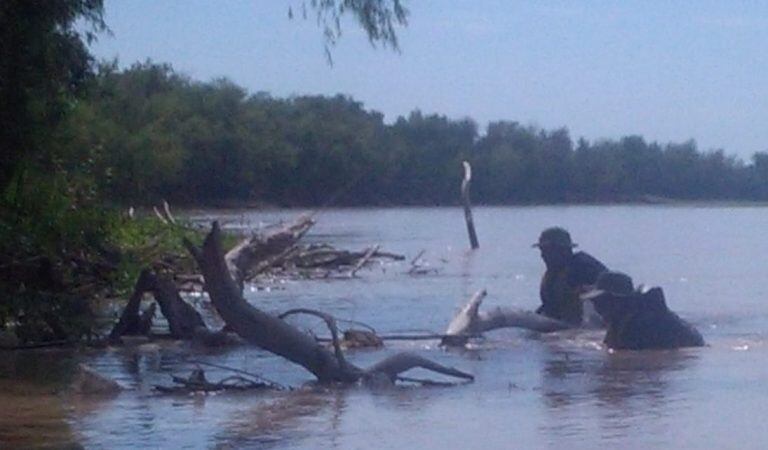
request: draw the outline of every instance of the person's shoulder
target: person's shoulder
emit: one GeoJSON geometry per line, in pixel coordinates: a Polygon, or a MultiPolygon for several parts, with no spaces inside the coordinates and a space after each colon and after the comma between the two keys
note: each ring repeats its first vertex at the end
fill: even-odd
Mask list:
{"type": "Polygon", "coordinates": [[[600,272],[608,269],[603,263],[593,256],[583,251],[580,251],[573,254],[573,263],[578,266],[599,269],[600,272]]]}
{"type": "Polygon", "coordinates": [[[596,258],[585,252],[581,252],[574,253],[570,268],[570,276],[571,283],[578,284],[594,284],[597,280],[599,274],[607,270],[606,266],[596,258]]]}

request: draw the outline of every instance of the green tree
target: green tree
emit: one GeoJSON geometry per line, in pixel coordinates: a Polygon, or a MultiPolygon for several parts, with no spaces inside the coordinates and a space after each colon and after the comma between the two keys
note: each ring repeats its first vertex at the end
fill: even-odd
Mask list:
{"type": "Polygon", "coordinates": [[[13,176],[20,175],[17,171],[23,160],[38,164],[51,164],[51,159],[48,150],[50,132],[59,124],[92,73],[93,60],[86,47],[86,43],[92,41],[98,33],[107,29],[103,19],[103,0],[62,0],[50,1],[4,0],[0,4],[0,124],[0,190],[6,188],[13,176]],[[85,23],[87,31],[78,31],[75,25],[78,20],[85,23]]]}

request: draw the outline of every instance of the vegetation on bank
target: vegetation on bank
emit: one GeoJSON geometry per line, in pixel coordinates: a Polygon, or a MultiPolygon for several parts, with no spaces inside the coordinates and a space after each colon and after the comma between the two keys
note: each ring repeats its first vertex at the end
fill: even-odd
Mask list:
{"type": "MultiPolygon", "coordinates": [[[[98,65],[86,45],[106,30],[102,0],[61,0],[46,2],[7,0],[0,2],[0,332],[11,327],[22,341],[67,340],[89,334],[93,327],[91,300],[121,295],[129,290],[141,268],[185,268],[190,262],[181,246],[182,238],[200,239],[196,232],[184,226],[167,226],[153,218],[129,218],[124,212],[128,206],[156,205],[165,199],[176,205],[218,205],[234,203],[317,206],[332,205],[444,205],[458,203],[462,159],[473,164],[473,195],[475,202],[493,204],[628,200],[649,196],[694,200],[768,200],[768,153],[756,153],[748,164],[719,150],[700,152],[694,142],[660,144],[635,136],[591,142],[581,139],[574,142],[566,129],[547,130],[506,121],[492,122],[483,134],[471,118],[456,120],[415,111],[388,125],[381,114],[346,96],[274,98],[267,93],[250,93],[226,79],[203,82],[192,80],[167,65],[144,62],[120,71],[115,63],[98,65]]],[[[331,47],[338,36],[330,28],[342,14],[351,13],[372,41],[397,48],[393,25],[405,23],[406,13],[398,1],[373,0],[364,2],[309,2],[325,30],[326,44],[331,47]]]]}
{"type": "Polygon", "coordinates": [[[61,183],[41,179],[20,199],[14,199],[10,206],[4,202],[0,224],[0,330],[8,326],[22,344],[55,341],[69,341],[91,337],[97,330],[96,316],[101,302],[128,296],[142,268],[151,268],[158,272],[193,273],[193,262],[182,245],[183,237],[198,242],[202,239],[198,232],[186,226],[167,224],[150,215],[131,217],[96,204],[79,203],[60,191],[61,183]]]}
{"type": "Polygon", "coordinates": [[[429,115],[416,111],[387,125],[381,113],[364,109],[362,104],[347,96],[303,96],[277,99],[264,92],[253,94],[225,79],[203,82],[194,81],[174,71],[169,65],[145,62],[120,71],[113,65],[102,66],[84,100],[77,103],[67,125],[67,146],[78,159],[91,161],[95,182],[109,200],[127,205],[167,200],[174,204],[198,205],[255,204],[318,206],[330,201],[337,205],[442,205],[458,203],[462,160],[469,160],[474,168],[473,197],[477,203],[498,204],[612,201],[629,201],[646,197],[692,200],[768,200],[768,153],[756,153],[748,164],[720,150],[700,151],[694,141],[662,144],[634,136],[594,141],[573,140],[566,129],[546,130],[509,121],[491,122],[484,134],[471,119],[453,120],[441,115],[429,115]]]}
{"type": "MultiPolygon", "coordinates": [[[[141,268],[151,267],[156,271],[183,270],[189,261],[180,243],[184,237],[198,242],[197,232],[184,226],[162,224],[155,219],[129,218],[115,206],[126,203],[150,205],[169,189],[186,189],[194,184],[194,190],[183,198],[191,201],[211,186],[207,179],[229,176],[204,167],[210,160],[203,158],[191,174],[198,182],[178,183],[179,166],[188,162],[181,158],[177,137],[152,133],[152,128],[163,129],[163,124],[148,125],[145,118],[160,119],[147,111],[147,96],[155,94],[153,78],[136,84],[138,102],[100,102],[99,96],[109,96],[113,69],[96,70],[96,64],[87,47],[98,35],[109,31],[105,22],[103,0],[63,0],[51,1],[5,0],[0,3],[0,346],[56,340],[70,341],[91,333],[93,326],[93,300],[126,293],[141,268]],[[149,126],[135,134],[135,123],[149,126]]],[[[367,34],[371,42],[397,48],[395,26],[405,25],[407,13],[398,0],[300,2],[303,11],[315,11],[328,52],[340,36],[340,17],[350,15],[367,34]]],[[[229,137],[221,138],[219,128],[230,120],[216,117],[224,109],[207,108],[212,116],[185,123],[187,133],[196,132],[200,146],[212,145],[210,159],[228,159],[229,137]],[[220,120],[209,129],[206,119],[220,120]]],[[[228,187],[253,194],[253,186],[236,187],[243,177],[236,176],[228,187]]],[[[195,103],[184,106],[185,111],[204,111],[195,103]]],[[[181,106],[167,103],[161,110],[181,106]]],[[[197,99],[208,104],[206,95],[197,99]]]]}

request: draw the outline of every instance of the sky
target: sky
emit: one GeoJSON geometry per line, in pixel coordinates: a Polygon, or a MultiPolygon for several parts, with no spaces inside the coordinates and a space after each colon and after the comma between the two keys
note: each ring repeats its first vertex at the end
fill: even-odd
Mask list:
{"type": "Polygon", "coordinates": [[[103,35],[90,49],[99,59],[117,59],[121,68],[146,59],[171,64],[177,70],[201,82],[224,76],[254,93],[264,91],[276,96],[348,94],[371,110],[383,112],[388,123],[416,109],[457,119],[471,117],[483,128],[489,121],[508,120],[550,129],[567,127],[575,141],[579,136],[591,140],[637,135],[662,143],[695,139],[700,150],[722,149],[746,160],[755,152],[768,150],[768,1],[655,0],[627,1],[403,0],[409,11],[407,27],[398,28],[400,51],[372,47],[363,31],[351,19],[342,23],[342,38],[332,50],[333,65],[329,64],[324,53],[322,32],[311,14],[305,21],[300,15],[302,0],[105,0],[106,21],[113,35],[103,35]],[[295,18],[288,20],[289,6],[295,18]]]}

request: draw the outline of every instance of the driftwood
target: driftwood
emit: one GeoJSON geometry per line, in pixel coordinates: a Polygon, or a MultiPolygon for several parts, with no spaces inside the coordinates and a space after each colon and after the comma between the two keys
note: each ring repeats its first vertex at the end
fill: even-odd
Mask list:
{"type": "Polygon", "coordinates": [[[338,343],[338,332],[331,317],[320,312],[320,316],[327,323],[334,339],[334,352],[330,351],[306,334],[279,318],[268,314],[246,302],[237,283],[230,274],[221,245],[221,234],[219,224],[215,221],[201,248],[188,241],[184,243],[199,265],[205,279],[206,287],[212,302],[227,325],[246,341],[285,358],[305,368],[321,382],[354,382],[366,379],[385,379],[393,382],[401,372],[418,367],[469,380],[473,379],[472,375],[430,361],[417,355],[406,353],[396,354],[366,370],[347,362],[338,343]]]}
{"type": "Polygon", "coordinates": [[[451,321],[446,331],[447,336],[442,339],[442,344],[448,346],[460,346],[465,345],[469,338],[475,335],[499,328],[517,327],[545,333],[574,328],[570,324],[543,316],[534,312],[497,307],[489,311],[480,312],[479,308],[486,294],[486,290],[478,290],[451,321]]]}
{"type": "Polygon", "coordinates": [[[309,216],[301,216],[296,219],[281,226],[272,228],[263,233],[254,235],[245,239],[225,254],[224,258],[231,276],[242,289],[244,281],[251,281],[260,276],[277,276],[285,278],[327,278],[333,275],[346,275],[348,279],[373,258],[388,258],[401,261],[405,256],[379,251],[378,245],[371,253],[370,247],[361,253],[336,249],[326,244],[303,246],[297,243],[316,222],[309,216]]]}
{"type": "Polygon", "coordinates": [[[145,293],[151,291],[153,281],[148,270],[143,270],[136,283],[132,294],[118,321],[111,331],[109,338],[110,341],[117,341],[122,335],[144,335],[148,333],[151,326],[151,321],[155,311],[154,305],[147,311],[140,315],[140,304],[145,293]]]}
{"type": "Polygon", "coordinates": [[[438,269],[434,268],[426,267],[421,263],[423,255],[427,252],[423,248],[410,262],[411,266],[407,273],[409,275],[418,275],[435,274],[439,272],[438,269]]]}
{"type": "Polygon", "coordinates": [[[461,197],[471,248],[475,249],[479,248],[478,240],[474,225],[471,209],[470,202],[471,167],[468,161],[463,161],[464,177],[461,186],[461,197]]]}
{"type": "MultiPolygon", "coordinates": [[[[160,210],[155,206],[153,206],[153,211],[156,217],[163,223],[167,225],[177,225],[176,218],[171,214],[170,207],[167,201],[163,200],[162,210],[160,210]]],[[[128,211],[128,217],[133,218],[134,214],[133,207],[130,207],[128,211]]]]}
{"type": "Polygon", "coordinates": [[[177,223],[173,215],[171,214],[170,207],[167,201],[163,200],[163,209],[164,215],[168,222],[173,225],[176,225],[177,223]]]}
{"type": "Polygon", "coordinates": [[[383,339],[377,335],[374,331],[353,329],[349,329],[344,332],[340,344],[343,349],[362,348],[379,348],[384,346],[383,339]]]}
{"type": "Polygon", "coordinates": [[[164,278],[159,277],[148,270],[143,270],[138,279],[133,292],[119,320],[112,330],[109,336],[109,341],[116,342],[124,335],[147,335],[150,330],[155,308],[154,304],[140,316],[139,313],[140,304],[144,294],[148,292],[153,295],[168,323],[171,336],[178,339],[186,339],[191,338],[207,328],[200,314],[190,305],[182,300],[173,282],[164,278]]]}
{"type": "Polygon", "coordinates": [[[300,216],[294,221],[269,230],[264,233],[251,236],[243,240],[226,254],[224,258],[231,276],[241,287],[249,272],[256,264],[269,258],[282,253],[293,245],[314,225],[314,221],[308,216],[300,216]]]}
{"type": "Polygon", "coordinates": [[[177,338],[186,339],[194,336],[196,329],[200,328],[207,329],[206,325],[199,313],[190,305],[182,300],[173,282],[150,274],[154,279],[154,283],[152,292],[163,314],[168,322],[171,335],[177,338]]]}
{"type": "Polygon", "coordinates": [[[212,382],[206,379],[205,372],[201,369],[194,369],[188,378],[172,376],[172,379],[176,386],[170,386],[154,385],[155,389],[161,393],[174,394],[186,394],[196,392],[215,392],[229,390],[235,390],[239,391],[259,389],[272,388],[269,384],[259,381],[257,381],[237,375],[227,377],[217,382],[212,382]]]}
{"type": "Polygon", "coordinates": [[[360,270],[363,266],[373,255],[380,247],[380,245],[376,245],[369,248],[364,255],[355,265],[349,274],[350,278],[355,276],[358,270],[360,270]]]}
{"type": "Polygon", "coordinates": [[[339,279],[352,278],[352,272],[356,273],[363,267],[376,258],[383,258],[395,260],[402,260],[406,258],[402,255],[380,251],[374,247],[372,252],[370,247],[362,252],[357,252],[337,249],[325,244],[314,244],[306,246],[298,244],[278,254],[256,264],[247,277],[247,281],[254,281],[257,277],[293,279],[320,278],[324,279],[331,278],[339,279]]]}

